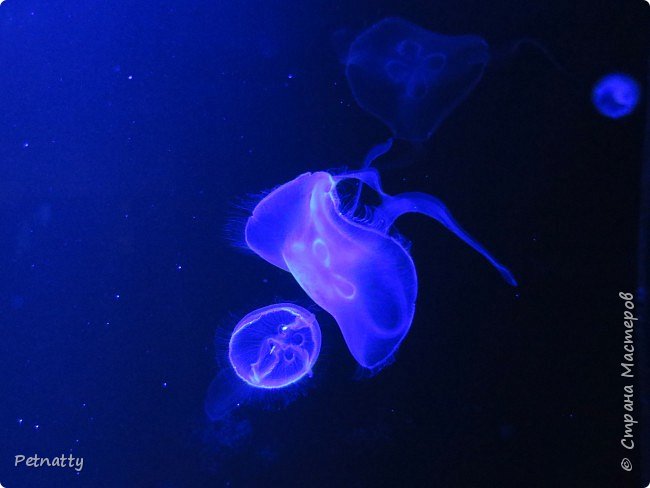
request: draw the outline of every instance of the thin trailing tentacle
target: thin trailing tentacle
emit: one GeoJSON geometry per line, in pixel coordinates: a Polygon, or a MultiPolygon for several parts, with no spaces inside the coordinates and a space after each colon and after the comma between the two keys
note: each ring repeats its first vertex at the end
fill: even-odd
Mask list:
{"type": "Polygon", "coordinates": [[[389,138],[388,140],[382,143],[378,144],[370,149],[366,156],[364,161],[363,168],[368,168],[375,160],[388,152],[392,148],[393,142],[393,138],[389,138]]]}
{"type": "Polygon", "coordinates": [[[415,192],[411,193],[404,193],[394,196],[385,195],[385,200],[381,207],[383,220],[385,219],[384,225],[390,227],[398,217],[406,213],[418,213],[426,215],[438,221],[459,238],[489,261],[506,282],[512,286],[517,286],[517,282],[511,272],[494,258],[486,249],[461,227],[444,204],[439,199],[424,193],[415,192]]]}
{"type": "MultiPolygon", "coordinates": [[[[362,183],[367,185],[378,193],[383,198],[383,203],[374,209],[373,222],[373,227],[381,232],[387,232],[394,223],[397,218],[406,213],[420,213],[436,220],[485,258],[501,275],[504,280],[512,286],[518,286],[516,280],[511,272],[491,255],[484,247],[462,228],[442,201],[428,194],[417,192],[404,193],[393,196],[387,194],[383,191],[379,174],[376,169],[369,167],[356,172],[347,174],[343,177],[357,179],[362,183]]],[[[373,153],[375,148],[369,153],[373,153]]]]}
{"type": "MultiPolygon", "coordinates": [[[[388,140],[382,143],[376,145],[371,148],[365,157],[361,172],[370,167],[373,162],[378,158],[385,154],[392,148],[393,142],[393,138],[389,138],[388,140]]],[[[362,184],[359,184],[357,190],[356,195],[353,201],[352,209],[356,209],[360,199],[362,188],[362,184]]]]}

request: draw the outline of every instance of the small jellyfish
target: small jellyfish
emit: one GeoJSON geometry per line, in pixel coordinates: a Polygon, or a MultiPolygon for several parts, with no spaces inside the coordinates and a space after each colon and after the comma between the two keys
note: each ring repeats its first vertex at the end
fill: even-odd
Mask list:
{"type": "Polygon", "coordinates": [[[281,388],[291,384],[310,374],[320,352],[321,338],[320,328],[313,314],[301,307],[292,304],[282,303],[261,308],[246,315],[236,326],[231,337],[229,347],[229,358],[232,366],[238,376],[249,385],[260,388],[281,388]]]}
{"type": "Polygon", "coordinates": [[[321,341],[320,327],[314,315],[300,306],[287,303],[280,303],[258,309],[248,314],[238,322],[231,335],[228,347],[228,358],[231,368],[222,369],[209,386],[205,404],[205,410],[209,418],[214,421],[221,420],[228,417],[233,410],[267,393],[271,394],[283,390],[288,394],[274,399],[286,399],[293,394],[291,386],[295,385],[306,376],[311,376],[320,351],[321,341]]]}
{"type": "Polygon", "coordinates": [[[592,97],[593,103],[598,111],[603,115],[610,118],[617,119],[631,114],[635,109],[638,104],[640,96],[640,89],[639,85],[633,78],[628,75],[620,73],[616,73],[607,75],[599,80],[593,88],[592,97]]]}
{"type": "Polygon", "coordinates": [[[346,61],[346,75],[355,100],[365,110],[382,120],[392,131],[395,137],[412,141],[420,141],[428,139],[442,122],[468,95],[480,80],[489,58],[489,49],[485,40],[475,35],[449,36],[434,33],[401,18],[386,18],[373,25],[359,35],[351,44],[346,61]]]}
{"type": "Polygon", "coordinates": [[[458,225],[442,202],[425,193],[405,193],[392,196],[383,193],[377,171],[371,168],[335,176],[326,172],[305,173],[277,188],[259,202],[246,224],[245,239],[249,248],[270,263],[291,273],[306,293],[320,306],[334,317],[341,330],[350,352],[362,367],[379,370],[391,358],[410,328],[414,315],[417,290],[417,278],[414,263],[402,242],[392,234],[391,228],[397,217],[410,212],[421,213],[437,220],[489,261],[509,284],[517,285],[511,273],[458,225]],[[351,179],[365,184],[379,195],[382,203],[359,212],[357,193],[351,205],[343,206],[336,186],[351,179]],[[356,218],[361,212],[365,218],[356,218]]]}

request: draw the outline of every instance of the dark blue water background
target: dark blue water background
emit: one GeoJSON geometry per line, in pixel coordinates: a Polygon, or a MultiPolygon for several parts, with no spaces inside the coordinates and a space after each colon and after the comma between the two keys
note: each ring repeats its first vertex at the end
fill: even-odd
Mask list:
{"type": "Polygon", "coordinates": [[[0,9],[0,483],[8,487],[393,486],[491,487],[624,486],[634,478],[620,470],[622,415],[620,292],[636,287],[639,186],[645,120],[643,110],[617,122],[601,117],[590,104],[590,85],[608,71],[625,71],[645,84],[649,35],[650,7],[643,0],[590,2],[476,1],[258,2],[105,2],[6,0],[0,9]],[[439,33],[481,35],[499,52],[474,92],[447,118],[428,143],[397,145],[381,171],[387,192],[424,191],[442,198],[465,226],[516,274],[521,288],[508,288],[484,261],[436,223],[416,216],[403,217],[397,228],[410,239],[420,281],[416,318],[394,364],[372,379],[355,380],[356,367],[332,318],[312,305],[290,275],[233,246],[241,237],[231,219],[254,195],[310,170],[359,165],[367,149],[390,136],[387,128],[354,104],[340,59],[345,47],[361,30],[388,15],[399,15],[439,33]],[[211,426],[202,411],[206,389],[217,371],[214,331],[230,329],[252,309],[286,300],[315,310],[323,333],[323,349],[313,379],[302,395],[278,411],[259,403],[242,408],[230,424],[211,426]],[[70,452],[85,459],[83,471],[13,467],[15,454],[54,456],[70,452]],[[510,54],[511,43],[523,37],[538,38],[570,75],[557,70],[538,50],[525,46],[510,54]]]}

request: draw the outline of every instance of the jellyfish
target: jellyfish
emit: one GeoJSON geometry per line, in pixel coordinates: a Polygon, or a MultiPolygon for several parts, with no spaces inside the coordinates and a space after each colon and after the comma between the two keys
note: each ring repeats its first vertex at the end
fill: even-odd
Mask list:
{"type": "Polygon", "coordinates": [[[631,114],[635,109],[638,104],[640,96],[640,89],[639,85],[633,78],[628,75],[620,73],[614,73],[605,76],[599,80],[593,88],[592,97],[593,104],[600,113],[605,116],[610,118],[617,119],[631,114]]]}
{"type": "Polygon", "coordinates": [[[228,358],[231,368],[221,371],[210,385],[205,404],[206,413],[213,421],[225,418],[232,410],[256,397],[255,392],[286,389],[298,382],[306,376],[311,376],[320,351],[321,341],[320,327],[314,315],[298,305],[287,303],[279,303],[261,308],[249,313],[237,323],[230,338],[228,348],[228,358]]]}
{"type": "Polygon", "coordinates": [[[245,238],[248,247],[268,262],[290,273],[312,300],[334,317],[355,360],[364,368],[377,371],[390,360],[409,330],[414,316],[417,291],[417,277],[414,263],[403,242],[392,231],[393,222],[401,215],[412,212],[423,214],[436,220],[488,260],[509,284],[516,285],[514,277],[458,224],[441,201],[426,193],[404,193],[392,196],[383,192],[378,172],[374,168],[366,167],[358,171],[336,175],[322,171],[306,173],[275,189],[258,203],[246,223],[245,238]],[[360,213],[359,195],[355,194],[350,205],[343,205],[337,186],[347,180],[354,180],[375,190],[382,202],[374,207],[366,205],[360,213]]]}
{"type": "Polygon", "coordinates": [[[346,74],[353,96],[361,108],[375,116],[386,124],[397,138],[413,141],[422,141],[428,139],[443,121],[469,94],[480,80],[489,58],[489,49],[485,39],[474,35],[450,36],[434,33],[401,18],[385,18],[362,32],[351,44],[346,61],[346,74]]]}
{"type": "Polygon", "coordinates": [[[253,311],[244,317],[236,326],[231,337],[229,347],[229,359],[234,370],[241,379],[253,387],[264,388],[281,388],[291,384],[310,374],[319,354],[321,342],[320,328],[313,314],[296,305],[283,303],[269,306],[253,311]]]}

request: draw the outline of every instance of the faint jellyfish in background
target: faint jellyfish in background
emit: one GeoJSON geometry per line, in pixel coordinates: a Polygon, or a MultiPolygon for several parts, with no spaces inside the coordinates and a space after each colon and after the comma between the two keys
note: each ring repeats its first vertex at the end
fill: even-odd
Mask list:
{"type": "Polygon", "coordinates": [[[422,141],[428,139],[443,121],[468,95],[480,80],[489,58],[489,47],[484,39],[475,35],[449,36],[434,33],[401,18],[386,18],[373,25],[358,36],[350,46],[346,61],[346,74],[353,96],[361,108],[382,120],[392,131],[395,137],[412,141],[422,141]]]}
{"type": "MultiPolygon", "coordinates": [[[[259,202],[246,224],[245,239],[250,249],[270,263],[291,273],[306,293],[320,306],[334,317],[341,330],[350,352],[361,366],[376,370],[387,364],[406,335],[413,320],[417,290],[417,277],[414,264],[402,240],[393,233],[392,225],[399,216],[412,212],[423,214],[435,219],[488,260],[509,284],[516,285],[513,275],[458,225],[442,202],[425,193],[406,193],[390,196],[383,192],[378,173],[372,167],[355,172],[334,175],[327,172],[306,173],[275,189],[259,202]],[[347,197],[338,193],[339,184],[353,179],[377,193],[380,203],[375,206],[361,204],[357,187],[347,197]]],[[[384,145],[370,152],[375,156],[389,149],[390,145],[384,145]]]]}
{"type": "Polygon", "coordinates": [[[311,375],[320,351],[321,337],[320,327],[313,314],[301,307],[287,303],[280,303],[258,309],[248,314],[238,322],[229,340],[228,357],[232,370],[223,371],[214,379],[209,388],[205,404],[206,413],[214,421],[224,418],[233,410],[263,391],[284,389],[311,375]]]}
{"type": "Polygon", "coordinates": [[[610,118],[617,119],[631,114],[635,109],[639,102],[640,96],[640,89],[639,85],[633,78],[628,75],[620,73],[614,73],[601,78],[594,86],[592,94],[592,101],[597,110],[603,115],[610,118]]]}

